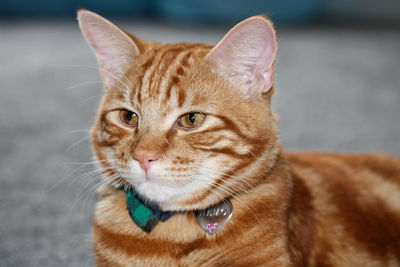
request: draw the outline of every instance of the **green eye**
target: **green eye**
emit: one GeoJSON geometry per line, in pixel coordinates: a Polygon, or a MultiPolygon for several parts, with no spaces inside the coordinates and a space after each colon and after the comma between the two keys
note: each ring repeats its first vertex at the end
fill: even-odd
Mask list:
{"type": "Polygon", "coordinates": [[[180,117],[178,122],[180,126],[186,128],[190,129],[194,128],[198,126],[205,120],[206,116],[205,114],[198,112],[191,112],[193,113],[188,113],[180,117]]]}
{"type": "Polygon", "coordinates": [[[125,125],[130,126],[136,126],[138,123],[139,119],[137,114],[131,111],[125,109],[121,109],[119,112],[119,115],[120,119],[125,125]]]}

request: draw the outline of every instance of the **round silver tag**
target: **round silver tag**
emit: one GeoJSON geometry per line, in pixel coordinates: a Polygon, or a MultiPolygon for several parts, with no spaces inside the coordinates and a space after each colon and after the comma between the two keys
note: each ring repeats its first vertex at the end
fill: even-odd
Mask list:
{"type": "Polygon", "coordinates": [[[224,201],[216,205],[210,207],[204,210],[196,211],[195,215],[200,225],[207,233],[212,235],[221,229],[224,225],[231,217],[233,213],[233,206],[229,200],[225,199],[224,201]]]}

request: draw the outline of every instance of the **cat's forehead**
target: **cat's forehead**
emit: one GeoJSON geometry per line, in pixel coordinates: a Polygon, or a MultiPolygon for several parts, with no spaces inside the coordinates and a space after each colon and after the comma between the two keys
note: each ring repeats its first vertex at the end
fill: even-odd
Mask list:
{"type": "Polygon", "coordinates": [[[196,43],[176,43],[174,44],[166,44],[148,48],[138,56],[136,61],[131,68],[132,73],[137,76],[136,79],[140,79],[141,87],[151,95],[154,97],[160,94],[162,89],[166,89],[165,93],[169,94],[171,93],[170,89],[186,79],[190,78],[194,79],[194,76],[202,73],[201,66],[205,64],[204,58],[213,46],[196,43]]]}
{"type": "Polygon", "coordinates": [[[182,108],[186,105],[195,105],[200,103],[203,98],[201,95],[209,93],[203,91],[206,89],[203,85],[200,91],[201,83],[207,83],[207,78],[210,74],[204,58],[213,46],[194,43],[176,43],[178,44],[156,45],[149,48],[139,55],[130,68],[126,75],[126,79],[129,81],[128,90],[124,90],[124,99],[128,99],[131,104],[138,108],[162,107],[164,112],[168,112],[167,108],[182,108]]]}

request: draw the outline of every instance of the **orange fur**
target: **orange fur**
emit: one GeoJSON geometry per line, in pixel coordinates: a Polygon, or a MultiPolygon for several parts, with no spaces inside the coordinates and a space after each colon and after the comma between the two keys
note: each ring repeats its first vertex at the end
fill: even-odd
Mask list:
{"type": "MultiPolygon", "coordinates": [[[[131,41],[124,43],[124,49],[134,42],[135,57],[115,84],[108,78],[107,90],[92,131],[92,142],[96,155],[105,171],[104,180],[110,182],[100,189],[101,199],[97,205],[93,227],[94,245],[97,266],[363,266],[400,266],[400,159],[381,155],[351,155],[284,152],[279,141],[277,120],[269,105],[275,88],[266,88],[264,83],[258,99],[256,91],[243,93],[243,84],[232,82],[229,75],[220,75],[206,59],[213,50],[209,45],[188,43],[166,44],[143,41],[127,33],[131,41]],[[162,209],[178,211],[170,219],[157,225],[151,233],[145,233],[133,223],[127,211],[124,192],[114,190],[111,184],[136,186],[149,198],[157,202],[162,209]],[[199,227],[193,212],[219,202],[228,197],[234,206],[234,213],[230,221],[215,235],[208,235],[199,227]],[[140,182],[136,176],[142,175],[135,154],[162,155],[151,164],[162,176],[140,182]],[[201,127],[192,130],[182,129],[175,121],[186,112],[202,112],[208,116],[201,127]],[[139,126],[127,128],[118,118],[119,109],[132,110],[140,115],[139,126]]],[[[81,29],[90,37],[90,29],[85,28],[85,16],[101,20],[105,19],[87,11],[80,11],[81,29]]],[[[255,17],[266,25],[273,26],[265,17],[255,17]]],[[[273,73],[273,62],[266,73],[273,73]]],[[[114,35],[126,34],[119,31],[114,35]]]]}

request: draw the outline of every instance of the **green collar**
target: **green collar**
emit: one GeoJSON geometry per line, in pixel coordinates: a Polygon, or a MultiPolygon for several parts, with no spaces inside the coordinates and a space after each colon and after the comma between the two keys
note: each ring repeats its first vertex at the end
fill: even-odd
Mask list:
{"type": "MultiPolygon", "coordinates": [[[[134,189],[126,190],[121,187],[117,189],[124,191],[126,195],[127,208],[130,216],[134,223],[147,233],[151,232],[159,221],[164,221],[171,217],[174,213],[173,211],[162,211],[156,203],[150,201],[137,193],[134,189]]],[[[229,200],[225,199],[220,203],[209,207],[204,210],[198,210],[194,211],[196,217],[199,224],[207,234],[213,235],[222,228],[231,217],[233,212],[233,206],[229,200]]]]}
{"type": "Polygon", "coordinates": [[[140,195],[133,189],[127,191],[123,190],[126,194],[126,199],[128,211],[131,218],[142,230],[146,232],[150,232],[156,225],[160,221],[164,221],[171,217],[175,213],[170,211],[165,211],[167,212],[161,210],[156,203],[152,202],[140,195]]]}

